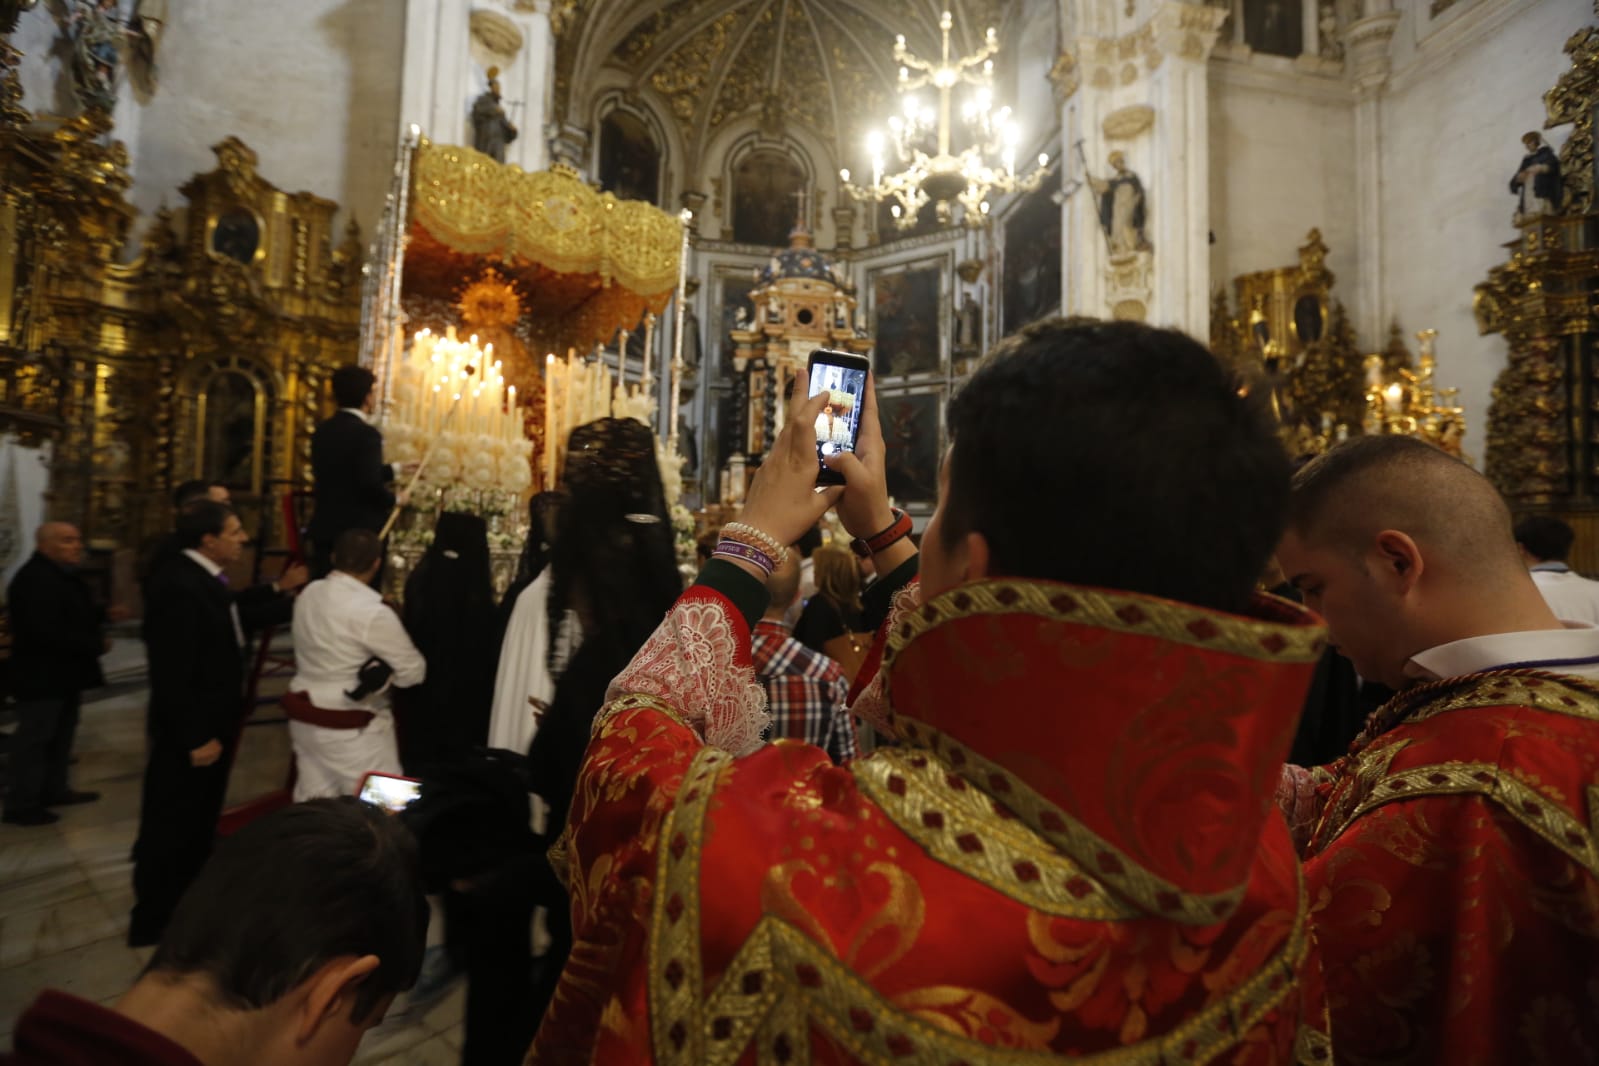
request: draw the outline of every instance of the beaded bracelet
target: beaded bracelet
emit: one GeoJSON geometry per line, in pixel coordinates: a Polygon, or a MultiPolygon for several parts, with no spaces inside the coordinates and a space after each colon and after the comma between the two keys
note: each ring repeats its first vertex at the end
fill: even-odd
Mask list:
{"type": "Polygon", "coordinates": [[[775,562],[763,550],[739,541],[723,538],[712,553],[712,558],[721,557],[741,560],[760,568],[769,578],[780,564],[775,562]]]}
{"type": "Polygon", "coordinates": [[[721,537],[723,541],[732,540],[761,550],[775,561],[774,566],[781,566],[787,558],[788,549],[769,534],[750,525],[739,522],[730,522],[723,526],[721,537]]]}

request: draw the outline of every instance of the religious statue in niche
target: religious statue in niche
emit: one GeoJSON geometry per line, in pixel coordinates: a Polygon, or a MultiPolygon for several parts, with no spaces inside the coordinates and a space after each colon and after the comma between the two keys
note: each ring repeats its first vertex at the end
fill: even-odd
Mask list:
{"type": "Polygon", "coordinates": [[[116,0],[75,0],[65,22],[65,32],[71,51],[74,88],[79,101],[85,108],[109,111],[114,107],[121,61],[120,48],[122,38],[129,34],[122,21],[116,0]]]}
{"type": "Polygon", "coordinates": [[[982,310],[972,292],[968,291],[963,294],[962,302],[956,313],[955,332],[955,351],[960,354],[975,354],[982,344],[982,310]]]}
{"type": "Polygon", "coordinates": [[[1141,181],[1126,165],[1124,153],[1113,150],[1108,160],[1113,172],[1111,177],[1103,179],[1088,176],[1089,185],[1098,198],[1100,222],[1108,243],[1112,261],[1138,253],[1152,249],[1145,233],[1146,213],[1146,199],[1141,181]]]}
{"type": "Polygon", "coordinates": [[[1319,9],[1318,33],[1319,53],[1322,58],[1333,61],[1342,61],[1344,53],[1336,10],[1331,2],[1323,2],[1319,9]]]}
{"type": "Polygon", "coordinates": [[[471,121],[473,132],[473,148],[498,162],[505,162],[505,147],[518,137],[518,130],[507,118],[501,99],[500,87],[497,78],[499,71],[497,67],[488,67],[488,87],[473,103],[471,111],[471,121]]]}
{"type": "Polygon", "coordinates": [[[1519,225],[1545,215],[1557,214],[1561,208],[1562,192],[1561,168],[1558,156],[1537,132],[1527,132],[1522,139],[1526,152],[1516,173],[1509,183],[1510,191],[1517,196],[1517,206],[1513,221],[1519,225]]]}

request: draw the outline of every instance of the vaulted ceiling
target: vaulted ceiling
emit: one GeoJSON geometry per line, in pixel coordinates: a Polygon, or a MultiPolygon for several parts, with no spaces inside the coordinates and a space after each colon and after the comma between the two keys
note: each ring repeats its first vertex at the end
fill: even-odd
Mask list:
{"type": "Polygon", "coordinates": [[[1006,0],[583,0],[568,0],[565,17],[557,20],[557,113],[581,123],[592,87],[605,69],[624,72],[634,90],[650,90],[668,108],[691,154],[698,155],[720,128],[745,115],[776,112],[839,149],[884,118],[893,104],[898,71],[891,55],[895,36],[904,33],[909,48],[919,56],[938,56],[940,12],[950,8],[954,17],[952,48],[963,54],[976,50],[989,26],[1003,30],[1006,0]]]}

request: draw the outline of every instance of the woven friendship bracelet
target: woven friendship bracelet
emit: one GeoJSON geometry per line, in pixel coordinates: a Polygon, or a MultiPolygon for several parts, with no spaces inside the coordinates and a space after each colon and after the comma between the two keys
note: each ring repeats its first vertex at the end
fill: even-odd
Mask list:
{"type": "Polygon", "coordinates": [[[723,541],[732,540],[760,549],[775,560],[774,566],[781,566],[787,558],[788,549],[769,534],[750,525],[739,522],[730,522],[723,527],[721,537],[723,541]]]}
{"type": "Polygon", "coordinates": [[[720,541],[712,554],[712,558],[722,556],[747,562],[761,569],[768,577],[772,575],[779,564],[775,562],[761,549],[738,541],[724,538],[720,541]]]}

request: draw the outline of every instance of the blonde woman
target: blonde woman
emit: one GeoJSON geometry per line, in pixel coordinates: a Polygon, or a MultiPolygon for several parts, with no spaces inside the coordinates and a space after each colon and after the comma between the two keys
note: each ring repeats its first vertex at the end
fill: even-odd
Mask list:
{"type": "Polygon", "coordinates": [[[797,640],[839,662],[847,678],[853,679],[871,645],[871,636],[864,623],[860,575],[855,555],[847,548],[835,544],[819,547],[812,556],[816,592],[807,602],[793,631],[797,640]]]}

